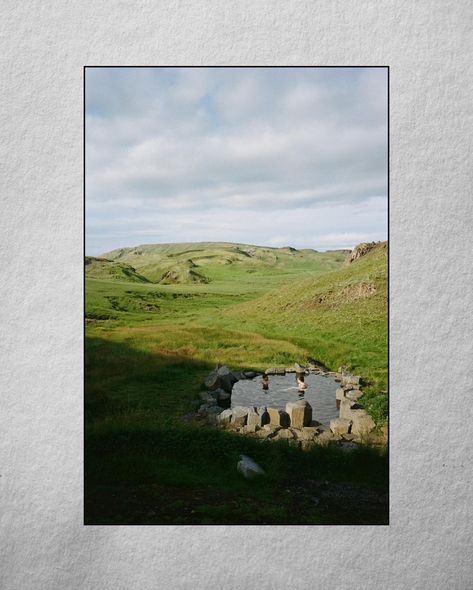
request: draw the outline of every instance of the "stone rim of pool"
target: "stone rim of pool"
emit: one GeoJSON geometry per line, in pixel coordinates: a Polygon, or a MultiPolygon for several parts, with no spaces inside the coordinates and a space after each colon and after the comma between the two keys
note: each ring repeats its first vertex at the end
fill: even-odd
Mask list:
{"type": "Polygon", "coordinates": [[[269,388],[267,392],[263,390],[261,382],[261,375],[251,379],[240,380],[234,384],[231,397],[231,408],[239,406],[250,407],[254,406],[259,407],[263,406],[285,410],[287,403],[303,399],[309,403],[312,408],[313,419],[324,425],[329,425],[331,419],[337,418],[339,414],[336,402],[336,391],[338,384],[334,377],[330,375],[322,375],[313,373],[305,374],[305,382],[307,386],[303,396],[299,394],[296,382],[295,373],[287,373],[283,375],[269,375],[269,388]]]}

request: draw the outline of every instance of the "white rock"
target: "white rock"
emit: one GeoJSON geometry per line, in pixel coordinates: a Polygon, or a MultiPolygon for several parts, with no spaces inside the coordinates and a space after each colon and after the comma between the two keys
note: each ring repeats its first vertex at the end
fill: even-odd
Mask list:
{"type": "Polygon", "coordinates": [[[251,458],[245,455],[240,455],[240,460],[237,465],[238,470],[245,478],[250,479],[255,477],[259,475],[264,475],[265,471],[251,458]]]}

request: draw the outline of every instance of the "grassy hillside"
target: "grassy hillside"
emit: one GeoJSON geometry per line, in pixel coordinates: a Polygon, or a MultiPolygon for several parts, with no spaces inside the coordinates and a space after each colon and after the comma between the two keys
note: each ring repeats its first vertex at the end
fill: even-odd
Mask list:
{"type": "Polygon", "coordinates": [[[135,269],[131,265],[119,262],[115,262],[105,258],[89,257],[85,257],[85,273],[87,278],[109,279],[124,280],[130,282],[147,283],[148,279],[137,273],[135,269]]]}
{"type": "Polygon", "coordinates": [[[387,413],[387,396],[381,392],[387,390],[387,358],[388,335],[387,308],[387,243],[379,244],[364,256],[350,264],[316,278],[302,279],[284,287],[270,292],[257,299],[226,309],[221,315],[223,323],[234,326],[237,320],[242,330],[264,333],[267,337],[284,338],[308,351],[310,355],[335,370],[341,365],[349,365],[355,372],[359,372],[371,386],[367,400],[368,408],[379,421],[387,413]]]}
{"type": "Polygon", "coordinates": [[[387,453],[367,448],[348,454],[337,449],[321,448],[305,453],[281,443],[266,443],[182,421],[182,416],[198,406],[202,381],[217,362],[239,369],[261,370],[271,365],[284,365],[314,357],[333,368],[349,363],[372,383],[367,396],[368,408],[378,420],[385,412],[386,395],[380,393],[386,379],[386,248],[380,247],[346,267],[346,252],[321,253],[226,244],[183,244],[177,245],[149,246],[150,252],[132,254],[131,248],[113,252],[111,264],[129,268],[147,280],[161,280],[164,273],[189,264],[210,282],[163,284],[133,281],[125,274],[86,275],[85,410],[86,523],[91,524],[109,523],[190,524],[387,523],[387,453]],[[252,456],[267,470],[267,477],[258,482],[246,482],[236,472],[235,465],[241,452],[252,456]],[[236,257],[226,264],[227,256],[236,257]]]}
{"type": "Polygon", "coordinates": [[[323,272],[335,268],[343,262],[346,256],[347,251],[336,251],[321,253],[309,249],[299,250],[292,248],[272,248],[241,244],[204,242],[198,243],[141,245],[136,247],[117,249],[102,255],[107,259],[131,265],[150,281],[158,283],[171,284],[201,283],[230,281],[234,283],[239,280],[245,283],[251,282],[254,274],[259,275],[258,279],[266,277],[271,282],[273,275],[290,277],[303,272],[323,272]]]}

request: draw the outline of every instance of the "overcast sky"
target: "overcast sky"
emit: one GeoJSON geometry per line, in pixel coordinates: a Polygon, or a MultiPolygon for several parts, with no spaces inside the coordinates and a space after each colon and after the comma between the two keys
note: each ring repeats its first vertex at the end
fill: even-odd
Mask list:
{"type": "Polygon", "coordinates": [[[323,250],[354,247],[358,242],[387,239],[387,69],[359,68],[87,68],[86,73],[86,253],[93,256],[115,248],[149,243],[221,241],[323,250]]]}

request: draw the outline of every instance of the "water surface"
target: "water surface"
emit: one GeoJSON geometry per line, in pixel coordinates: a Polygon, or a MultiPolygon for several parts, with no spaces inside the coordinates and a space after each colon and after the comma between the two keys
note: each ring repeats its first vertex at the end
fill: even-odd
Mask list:
{"type": "Polygon", "coordinates": [[[269,390],[263,391],[260,376],[252,380],[241,380],[234,384],[231,401],[231,407],[240,406],[264,406],[285,409],[286,402],[304,399],[312,406],[313,414],[313,419],[327,426],[331,419],[338,417],[335,395],[335,392],[339,385],[331,376],[325,377],[320,375],[310,374],[305,376],[306,389],[303,397],[299,395],[294,373],[280,376],[269,376],[269,390]]]}

